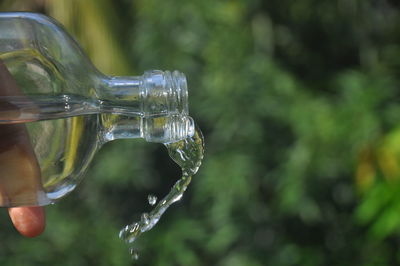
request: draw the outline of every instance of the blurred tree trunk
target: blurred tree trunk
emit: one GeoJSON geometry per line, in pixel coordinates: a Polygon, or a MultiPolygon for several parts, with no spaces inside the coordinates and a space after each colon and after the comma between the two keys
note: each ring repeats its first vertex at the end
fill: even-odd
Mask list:
{"type": "Polygon", "coordinates": [[[62,0],[47,0],[45,4],[48,14],[58,20],[66,27],[68,31],[76,37],[95,65],[100,71],[110,75],[123,75],[132,74],[129,64],[122,52],[121,45],[116,41],[115,30],[117,24],[117,16],[113,7],[108,0],[72,0],[68,1],[62,0]]]}

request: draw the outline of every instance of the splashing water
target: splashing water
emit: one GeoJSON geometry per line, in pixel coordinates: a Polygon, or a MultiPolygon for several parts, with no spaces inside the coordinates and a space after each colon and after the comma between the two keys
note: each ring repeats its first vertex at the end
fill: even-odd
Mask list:
{"type": "MultiPolygon", "coordinates": [[[[190,183],[193,175],[198,171],[202,161],[204,153],[204,141],[202,133],[198,127],[196,126],[195,134],[191,137],[177,142],[165,144],[167,148],[169,155],[182,169],[182,177],[174,185],[166,196],[161,200],[158,203],[151,212],[142,214],[140,221],[131,224],[124,227],[120,232],[119,237],[128,243],[132,243],[143,233],[153,228],[157,223],[163,214],[172,204],[180,199],[190,183]]],[[[150,201],[150,194],[149,197],[149,203],[152,205],[150,201]]],[[[155,205],[157,198],[155,198],[155,205]]]]}

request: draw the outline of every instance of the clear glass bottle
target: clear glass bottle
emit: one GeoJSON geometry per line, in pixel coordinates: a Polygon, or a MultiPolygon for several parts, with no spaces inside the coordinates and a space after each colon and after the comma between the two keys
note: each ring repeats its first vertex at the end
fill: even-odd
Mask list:
{"type": "Polygon", "coordinates": [[[99,72],[86,57],[78,45],[63,29],[56,21],[45,16],[32,13],[19,12],[17,13],[0,13],[0,206],[9,206],[46,205],[64,196],[75,188],[97,150],[107,141],[123,138],[143,138],[151,142],[170,143],[186,138],[194,134],[194,124],[188,113],[188,96],[185,76],[178,72],[147,71],[144,75],[135,77],[109,77],[99,72]]]}

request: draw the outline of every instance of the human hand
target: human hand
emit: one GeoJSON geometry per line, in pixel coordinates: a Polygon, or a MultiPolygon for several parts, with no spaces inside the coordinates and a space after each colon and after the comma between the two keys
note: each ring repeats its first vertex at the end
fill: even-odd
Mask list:
{"type": "MultiPolygon", "coordinates": [[[[35,197],[37,193],[41,188],[40,175],[40,169],[33,151],[26,128],[23,124],[13,125],[0,125],[0,203],[4,204],[8,201],[11,201],[23,195],[30,197],[35,197]]],[[[45,213],[43,207],[21,207],[9,208],[8,212],[12,222],[17,230],[23,235],[27,237],[34,237],[42,233],[45,227],[45,213]]],[[[5,96],[16,95],[20,92],[14,79],[0,59],[0,96],[5,96]]]]}

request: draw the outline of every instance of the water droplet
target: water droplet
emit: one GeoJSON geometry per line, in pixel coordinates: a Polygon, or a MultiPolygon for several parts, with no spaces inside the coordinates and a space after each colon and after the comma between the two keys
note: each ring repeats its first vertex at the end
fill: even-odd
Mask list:
{"type": "Polygon", "coordinates": [[[127,224],[123,229],[120,230],[119,234],[119,238],[123,239],[123,237],[124,239],[127,231],[128,231],[129,227],[127,224]]]}
{"type": "Polygon", "coordinates": [[[132,259],[137,260],[139,259],[139,254],[134,248],[130,248],[129,252],[130,252],[132,259]]]}
{"type": "Polygon", "coordinates": [[[153,195],[154,194],[149,194],[148,197],[148,203],[152,206],[154,206],[157,202],[157,196],[153,195]]]}

